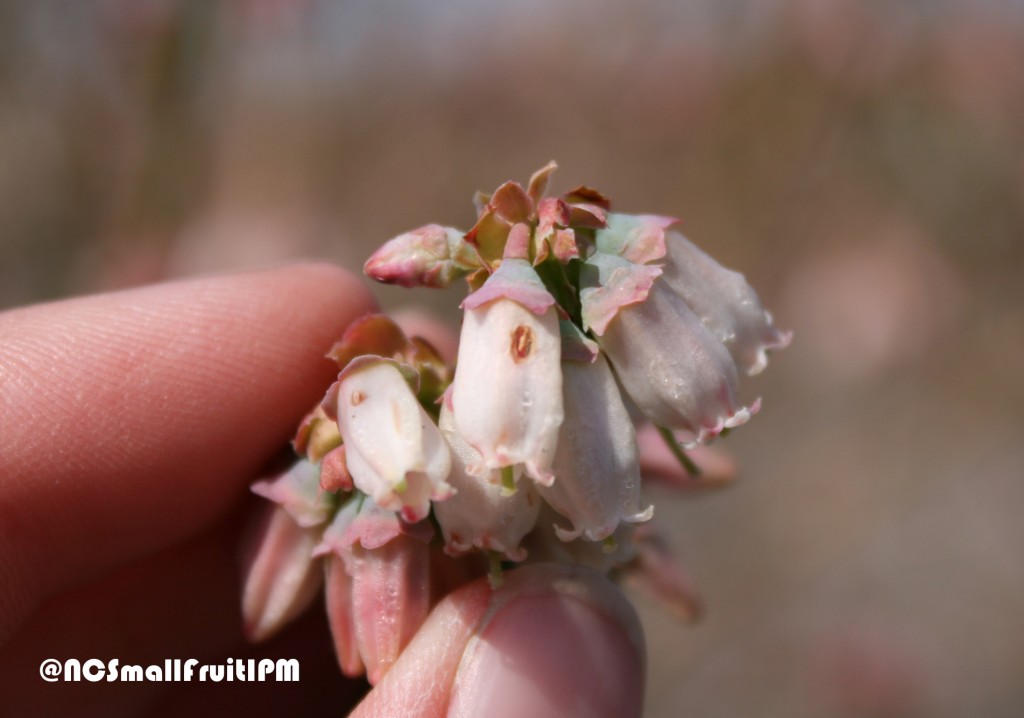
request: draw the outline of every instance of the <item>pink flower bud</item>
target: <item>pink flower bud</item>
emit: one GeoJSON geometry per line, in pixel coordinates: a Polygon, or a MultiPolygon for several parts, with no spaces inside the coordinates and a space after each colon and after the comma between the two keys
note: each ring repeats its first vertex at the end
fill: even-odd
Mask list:
{"type": "Polygon", "coordinates": [[[465,314],[452,393],[455,426],[459,434],[482,455],[482,466],[469,468],[475,475],[483,475],[489,470],[523,463],[527,474],[539,482],[550,483],[553,478],[550,469],[563,416],[561,386],[560,351],[561,342],[553,299],[527,260],[506,258],[483,286],[464,301],[465,314]]]}
{"type": "Polygon", "coordinates": [[[457,492],[453,497],[433,505],[434,514],[442,530],[446,544],[445,551],[451,555],[460,555],[475,548],[497,551],[511,561],[522,561],[527,554],[520,547],[521,540],[534,526],[541,503],[540,499],[528,485],[511,494],[503,490],[497,470],[492,470],[484,477],[472,476],[467,466],[481,464],[481,455],[456,432],[451,411],[444,405],[441,412],[439,424],[442,433],[451,446],[453,465],[449,480],[457,492]]]}
{"type": "Polygon", "coordinates": [[[274,505],[256,538],[254,549],[248,558],[243,590],[242,607],[245,635],[252,641],[261,641],[270,637],[301,613],[312,602],[323,580],[323,571],[313,555],[319,532],[299,526],[284,508],[274,505]]]}
{"type": "Polygon", "coordinates": [[[455,280],[480,266],[474,249],[465,242],[462,231],[431,224],[399,236],[387,242],[371,256],[364,266],[364,272],[376,281],[408,287],[423,286],[439,288],[447,286],[455,280]]]}
{"type": "Polygon", "coordinates": [[[356,638],[352,600],[352,579],[345,567],[343,559],[338,555],[330,555],[325,562],[326,604],[329,623],[339,665],[344,675],[354,677],[362,675],[365,670],[356,638]]]}
{"type": "Polygon", "coordinates": [[[374,685],[385,675],[426,618],[429,611],[430,589],[428,544],[403,534],[375,549],[368,549],[354,544],[350,554],[345,557],[345,564],[352,581],[352,613],[356,637],[369,682],[374,685]]]}
{"type": "Polygon", "coordinates": [[[676,231],[667,234],[667,260],[662,281],[685,302],[716,337],[725,344],[738,367],[748,375],[754,375],[762,371],[767,363],[767,351],[786,347],[792,338],[791,333],[778,330],[773,324],[771,314],[764,309],[755,291],[746,281],[742,274],[725,268],[676,231]]]}
{"type": "Polygon", "coordinates": [[[346,674],[351,675],[365,664],[370,683],[376,683],[390,667],[426,617],[430,602],[429,556],[428,547],[434,532],[428,521],[406,524],[393,512],[378,507],[370,497],[356,496],[349,500],[337,513],[313,552],[317,556],[326,556],[328,563],[328,611],[339,660],[346,674]]]}
{"type": "Polygon", "coordinates": [[[395,362],[371,356],[354,359],[341,373],[338,381],[328,393],[329,399],[336,398],[336,413],[345,448],[345,456],[349,472],[356,487],[372,497],[380,507],[400,512],[409,523],[428,516],[431,500],[442,500],[452,493],[446,481],[451,463],[447,446],[437,427],[419,404],[412,390],[395,362]]]}
{"type": "Polygon", "coordinates": [[[562,425],[554,463],[555,481],[550,487],[538,486],[538,492],[553,508],[572,522],[573,530],[555,529],[560,538],[567,541],[583,536],[592,541],[599,541],[611,535],[622,521],[634,523],[648,520],[653,512],[653,506],[640,510],[640,473],[635,433],[632,422],[619,394],[619,389],[604,357],[598,356],[592,363],[563,361],[563,377],[565,420],[562,425]]]}

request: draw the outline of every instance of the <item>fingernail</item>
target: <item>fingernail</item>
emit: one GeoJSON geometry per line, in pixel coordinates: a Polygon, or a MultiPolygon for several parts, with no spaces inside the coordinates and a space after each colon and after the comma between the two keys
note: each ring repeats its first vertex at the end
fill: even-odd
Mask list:
{"type": "Polygon", "coordinates": [[[463,718],[486,715],[490,718],[521,716],[562,718],[614,716],[618,718],[641,715],[643,703],[644,663],[643,641],[636,615],[618,589],[596,574],[557,567],[538,566],[511,572],[505,586],[493,596],[491,609],[475,636],[469,642],[456,675],[448,715],[463,718]]]}

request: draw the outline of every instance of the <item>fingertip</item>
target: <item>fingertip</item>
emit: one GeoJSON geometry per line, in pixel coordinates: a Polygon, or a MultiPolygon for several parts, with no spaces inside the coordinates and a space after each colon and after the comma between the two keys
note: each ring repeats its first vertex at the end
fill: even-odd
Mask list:
{"type": "Polygon", "coordinates": [[[507,573],[504,586],[494,592],[481,580],[453,593],[440,604],[395,665],[353,715],[362,717],[391,715],[508,716],[634,716],[642,713],[645,670],[645,649],[639,619],[624,595],[603,576],[584,568],[549,564],[524,567],[507,573]]]}

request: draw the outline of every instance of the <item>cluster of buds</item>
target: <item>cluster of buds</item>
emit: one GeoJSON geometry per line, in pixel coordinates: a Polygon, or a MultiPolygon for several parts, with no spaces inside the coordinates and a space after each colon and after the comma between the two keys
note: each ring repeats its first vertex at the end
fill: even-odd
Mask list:
{"type": "Polygon", "coordinates": [[[742,275],[724,268],[674,230],[675,218],[611,213],[608,198],[584,186],[557,197],[545,197],[553,162],[533,175],[526,188],[509,181],[489,195],[476,195],[477,223],[467,232],[431,224],[388,241],[367,261],[364,272],[379,281],[410,287],[444,287],[464,277],[469,287],[455,369],[420,337],[408,337],[384,315],[369,315],[351,326],[329,354],[341,371],[322,402],[302,423],[293,444],[300,461],[282,475],[252,488],[275,504],[251,556],[243,601],[248,633],[255,641],[269,636],[305,608],[325,583],[328,612],[342,671],[377,681],[390,668],[438,598],[465,581],[485,574],[498,583],[503,568],[529,560],[580,563],[633,578],[689,617],[697,610],[693,585],[649,527],[654,508],[641,500],[641,479],[674,475],[664,469],[666,454],[685,468],[685,487],[714,484],[734,473],[730,461],[703,445],[756,414],[760,402],[740,403],[738,377],[762,371],[768,351],[786,346],[790,335],[778,330],[742,275]]]}

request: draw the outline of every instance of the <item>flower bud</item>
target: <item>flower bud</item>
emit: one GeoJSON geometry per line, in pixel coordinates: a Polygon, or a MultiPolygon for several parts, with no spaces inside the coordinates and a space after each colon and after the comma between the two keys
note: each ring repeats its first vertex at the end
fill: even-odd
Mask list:
{"type": "Polygon", "coordinates": [[[352,602],[352,579],[345,567],[343,559],[338,555],[331,555],[325,561],[326,607],[337,659],[343,674],[349,677],[361,676],[365,670],[356,638],[352,602]]]}
{"type": "Polygon", "coordinates": [[[781,331],[774,326],[771,314],[764,309],[756,293],[741,274],[724,267],[676,231],[667,234],[667,258],[662,281],[688,305],[710,331],[726,346],[739,369],[750,375],[759,374],[767,364],[767,351],[784,348],[791,340],[791,333],[781,331]]]}
{"type": "Polygon", "coordinates": [[[370,277],[383,283],[396,284],[407,287],[422,286],[439,288],[445,287],[468,272],[480,267],[474,249],[463,240],[463,233],[455,229],[431,224],[396,237],[379,248],[364,265],[364,272],[370,277]]]}
{"type": "Polygon", "coordinates": [[[563,416],[561,386],[560,351],[561,342],[553,300],[528,260],[507,257],[483,286],[464,301],[465,315],[461,335],[457,368],[451,394],[456,431],[481,454],[481,466],[469,466],[470,473],[480,476],[491,470],[522,463],[527,474],[540,483],[550,483],[553,478],[550,469],[563,416]]]}
{"type": "Polygon", "coordinates": [[[318,532],[299,526],[284,507],[274,506],[256,538],[254,549],[248,559],[243,591],[242,608],[245,635],[252,641],[262,641],[272,636],[309,606],[320,587],[324,575],[318,560],[313,557],[313,550],[318,540],[318,532]]]}
{"type": "Polygon", "coordinates": [[[572,522],[573,530],[555,529],[560,538],[567,541],[583,536],[592,541],[600,541],[611,535],[622,521],[634,523],[648,520],[654,511],[652,506],[640,512],[640,472],[634,427],[620,396],[614,377],[603,355],[591,362],[563,361],[563,377],[565,420],[562,425],[553,467],[556,479],[550,487],[538,486],[538,492],[553,508],[572,522]]]}
{"type": "Polygon", "coordinates": [[[413,537],[401,535],[374,549],[367,549],[360,545],[353,545],[351,552],[345,559],[346,567],[352,579],[352,612],[356,637],[370,684],[376,684],[391,667],[428,615],[430,594],[429,556],[427,544],[413,537]]]}
{"type": "Polygon", "coordinates": [[[508,560],[521,561],[527,556],[520,546],[521,539],[534,527],[541,501],[529,485],[511,494],[503,490],[496,468],[483,477],[474,476],[469,473],[468,466],[481,464],[481,455],[456,432],[451,411],[444,405],[441,411],[439,426],[451,449],[453,463],[449,481],[456,491],[455,495],[444,501],[435,503],[432,509],[444,535],[446,553],[457,556],[476,548],[495,551],[503,554],[508,560]]]}
{"type": "Polygon", "coordinates": [[[396,363],[376,357],[360,357],[349,363],[330,390],[325,401],[335,403],[338,423],[345,447],[345,459],[355,487],[372,497],[380,507],[400,512],[409,523],[418,521],[429,514],[431,500],[442,500],[452,493],[446,481],[450,468],[450,458],[446,443],[434,423],[420,405],[396,363]]]}

